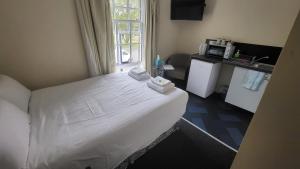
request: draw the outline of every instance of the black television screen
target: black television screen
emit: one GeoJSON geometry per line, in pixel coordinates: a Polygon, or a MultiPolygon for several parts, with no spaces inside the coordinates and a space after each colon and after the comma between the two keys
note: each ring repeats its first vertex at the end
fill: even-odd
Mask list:
{"type": "Polygon", "coordinates": [[[202,20],[203,16],[203,13],[205,5],[205,0],[172,0],[171,3],[171,19],[174,20],[202,20]]]}

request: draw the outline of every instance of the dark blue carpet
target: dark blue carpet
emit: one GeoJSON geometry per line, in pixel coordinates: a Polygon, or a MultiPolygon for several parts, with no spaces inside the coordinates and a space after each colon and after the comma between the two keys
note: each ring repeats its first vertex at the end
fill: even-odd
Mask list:
{"type": "Polygon", "coordinates": [[[230,149],[221,144],[203,132],[188,123],[184,120],[181,120],[178,125],[179,129],[172,134],[167,138],[161,142],[132,164],[128,166],[128,169],[229,169],[234,158],[236,153],[230,149]]]}
{"type": "Polygon", "coordinates": [[[224,99],[217,94],[214,94],[205,99],[204,99],[193,94],[189,94],[189,99],[184,117],[185,118],[200,128],[204,130],[222,141],[233,148],[237,150],[242,142],[243,137],[252,118],[253,113],[247,111],[231,105],[225,102],[224,99]]]}

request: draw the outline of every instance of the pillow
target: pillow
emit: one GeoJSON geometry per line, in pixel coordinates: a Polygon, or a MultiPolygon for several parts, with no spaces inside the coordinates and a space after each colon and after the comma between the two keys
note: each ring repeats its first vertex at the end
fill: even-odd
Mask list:
{"type": "Polygon", "coordinates": [[[13,104],[10,103],[0,98],[0,164],[1,168],[10,169],[15,169],[26,168],[26,164],[29,147],[30,122],[28,113],[21,110],[13,104]]]}
{"type": "Polygon", "coordinates": [[[17,81],[7,76],[3,75],[0,74],[0,97],[16,105],[17,106],[22,110],[26,112],[28,112],[28,108],[29,100],[31,95],[31,91],[17,81]]]}

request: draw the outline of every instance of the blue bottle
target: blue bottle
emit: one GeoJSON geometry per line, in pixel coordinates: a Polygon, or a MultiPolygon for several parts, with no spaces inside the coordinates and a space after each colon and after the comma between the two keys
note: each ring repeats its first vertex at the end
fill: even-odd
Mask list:
{"type": "Polygon", "coordinates": [[[160,67],[160,61],[161,63],[160,59],[160,56],[158,54],[155,61],[155,67],[158,68],[160,67]]]}

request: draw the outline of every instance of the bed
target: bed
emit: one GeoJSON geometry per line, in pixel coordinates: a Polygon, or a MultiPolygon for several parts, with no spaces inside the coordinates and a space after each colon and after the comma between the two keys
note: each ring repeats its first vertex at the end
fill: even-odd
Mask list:
{"type": "Polygon", "coordinates": [[[115,73],[63,85],[32,91],[28,107],[28,111],[30,116],[30,129],[28,154],[26,162],[27,167],[31,169],[84,169],[88,167],[92,168],[111,169],[118,167],[122,162],[136,152],[148,146],[153,142],[161,135],[172,127],[181,117],[185,111],[187,101],[188,97],[187,93],[177,88],[166,94],[161,94],[148,88],[145,81],[137,81],[131,78],[126,73],[115,73]]]}

